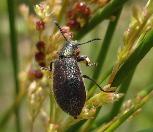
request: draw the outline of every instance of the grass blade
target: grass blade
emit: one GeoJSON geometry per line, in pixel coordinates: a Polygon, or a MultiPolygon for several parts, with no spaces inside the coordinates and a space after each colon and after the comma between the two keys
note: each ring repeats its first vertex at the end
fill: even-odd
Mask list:
{"type": "Polygon", "coordinates": [[[103,116],[96,122],[93,124],[93,128],[91,129],[95,129],[102,124],[106,122],[109,122],[112,118],[113,120],[113,116],[114,118],[118,113],[121,107],[127,92],[131,81],[132,80],[132,76],[133,76],[135,70],[129,75],[130,76],[126,79],[127,80],[122,83],[120,88],[119,89],[119,93],[124,93],[124,96],[121,98],[116,102],[114,102],[112,109],[108,114],[109,115],[104,116],[106,117],[103,116]]]}
{"type": "MultiPolygon", "coordinates": [[[[94,80],[97,80],[99,76],[99,74],[98,74],[101,70],[103,68],[104,62],[106,58],[106,56],[108,52],[111,42],[112,38],[113,38],[114,32],[116,28],[116,26],[120,17],[121,11],[123,9],[121,9],[114,14],[116,17],[115,21],[110,21],[105,35],[104,40],[102,43],[102,46],[96,61],[97,64],[98,62],[98,64],[95,70],[92,78],[94,78],[94,80]]],[[[89,88],[93,87],[92,86],[92,83],[90,83],[89,88]]]]}
{"type": "Polygon", "coordinates": [[[114,87],[118,87],[128,76],[139,63],[149,51],[152,47],[153,45],[152,41],[153,43],[153,29],[150,30],[145,33],[145,35],[140,41],[138,45],[139,45],[135,50],[133,54],[131,54],[131,55],[125,62],[121,67],[117,73],[112,83],[113,88],[114,87]]]}
{"type": "Polygon", "coordinates": [[[139,109],[147,102],[148,102],[148,101],[151,97],[151,93],[153,89],[153,85],[152,83],[149,87],[144,90],[142,90],[142,91],[138,93],[137,97],[141,98],[142,99],[138,101],[140,102],[137,101],[138,98],[135,99],[137,103],[134,104],[136,105],[132,105],[132,106],[127,112],[123,112],[119,117],[113,120],[107,124],[106,123],[106,127],[104,126],[103,126],[100,128],[96,130],[96,132],[100,132],[103,131],[107,132],[114,131],[122,124],[133,114],[139,109]]]}
{"type": "MultiPolygon", "coordinates": [[[[15,91],[15,99],[17,95],[18,95],[19,91],[18,73],[18,59],[17,44],[17,36],[15,26],[15,3],[17,3],[13,0],[7,0],[8,12],[9,16],[10,32],[11,48],[11,52],[12,62],[14,75],[15,91]]],[[[15,110],[16,120],[16,126],[17,132],[21,132],[21,124],[20,117],[19,108],[18,106],[15,110]]]]}

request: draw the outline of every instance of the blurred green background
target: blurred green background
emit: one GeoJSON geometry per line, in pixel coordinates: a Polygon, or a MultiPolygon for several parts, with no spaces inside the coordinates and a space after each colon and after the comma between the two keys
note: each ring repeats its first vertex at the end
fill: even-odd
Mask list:
{"type": "MultiPolygon", "coordinates": [[[[13,74],[11,57],[10,48],[9,29],[9,25],[7,9],[6,2],[5,0],[1,0],[0,3],[0,119],[3,114],[8,107],[12,104],[14,96],[14,91],[13,74]]],[[[105,62],[104,67],[101,72],[101,76],[113,65],[116,59],[117,50],[119,46],[123,43],[123,39],[122,41],[124,31],[128,28],[132,12],[132,8],[134,5],[143,7],[148,0],[131,0],[125,4],[124,8],[121,15],[114,37],[105,62]]],[[[153,81],[153,49],[145,57],[138,66],[135,73],[130,86],[126,100],[130,98],[134,98],[136,94],[140,90],[145,89],[145,87],[153,81]]],[[[135,132],[147,128],[147,130],[143,130],[146,132],[153,131],[153,100],[149,100],[149,102],[145,105],[140,113],[133,118],[126,121],[122,126],[117,129],[117,132],[130,132],[128,131],[135,132]]],[[[16,23],[17,27],[18,35],[18,46],[19,58],[21,65],[24,60],[21,59],[26,50],[23,48],[30,37],[25,27],[23,18],[22,18],[17,11],[16,23]]],[[[100,43],[96,45],[88,45],[82,46],[81,53],[89,56],[93,62],[95,61],[102,43],[98,42],[100,43]]],[[[103,38],[108,22],[107,20],[100,25],[82,39],[82,42],[96,37],[103,38]]],[[[22,123],[23,131],[27,132],[28,128],[28,110],[26,100],[22,104],[21,111],[22,123]]],[[[15,131],[14,117],[13,115],[8,124],[7,123],[6,132],[11,132],[15,131]]],[[[84,74],[91,76],[93,73],[96,67],[90,68],[86,67],[81,64],[81,68],[84,74]]],[[[24,0],[20,0],[16,6],[17,9],[20,3],[26,3],[32,8],[34,2],[29,0],[28,1],[24,0]]],[[[101,114],[105,115],[111,109],[111,105],[106,105],[102,110],[101,114]]],[[[88,86],[89,82],[85,80],[87,88],[88,86]]],[[[22,67],[19,68],[22,69],[22,67]]]]}

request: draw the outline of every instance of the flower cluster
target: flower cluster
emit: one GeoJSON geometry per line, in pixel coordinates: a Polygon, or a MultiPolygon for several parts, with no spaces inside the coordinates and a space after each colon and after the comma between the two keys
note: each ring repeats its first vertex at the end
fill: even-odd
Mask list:
{"type": "Polygon", "coordinates": [[[73,5],[72,9],[69,10],[67,14],[67,25],[72,29],[79,29],[83,27],[88,21],[91,14],[91,10],[89,6],[84,2],[77,2],[73,5]]]}
{"type": "Polygon", "coordinates": [[[38,51],[35,53],[35,59],[39,65],[39,66],[44,67],[46,66],[45,57],[45,43],[42,41],[38,41],[36,45],[38,51]]]}
{"type": "Polygon", "coordinates": [[[30,68],[28,72],[28,77],[30,80],[34,80],[41,79],[43,76],[43,74],[40,69],[38,69],[30,68]]]}

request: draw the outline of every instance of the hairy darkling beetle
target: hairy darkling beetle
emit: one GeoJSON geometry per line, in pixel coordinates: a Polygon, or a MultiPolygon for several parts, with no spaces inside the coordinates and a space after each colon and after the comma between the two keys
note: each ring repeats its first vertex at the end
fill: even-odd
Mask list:
{"type": "Polygon", "coordinates": [[[52,70],[52,65],[54,62],[53,69],[53,90],[55,98],[57,102],[61,109],[75,118],[80,114],[85,103],[86,97],[86,93],[84,84],[82,78],[86,78],[90,80],[96,84],[102,91],[104,91],[96,82],[86,75],[81,75],[81,73],[78,64],[76,63],[82,61],[86,62],[86,65],[89,66],[92,64],[87,56],[80,56],[79,53],[79,48],[78,46],[97,40],[101,40],[99,38],[88,41],[84,43],[79,43],[75,41],[69,40],[65,37],[60,26],[59,25],[56,21],[54,21],[56,25],[59,29],[64,38],[65,38],[66,42],[62,49],[60,50],[59,54],[59,58],[50,64],[50,70],[52,70]]]}

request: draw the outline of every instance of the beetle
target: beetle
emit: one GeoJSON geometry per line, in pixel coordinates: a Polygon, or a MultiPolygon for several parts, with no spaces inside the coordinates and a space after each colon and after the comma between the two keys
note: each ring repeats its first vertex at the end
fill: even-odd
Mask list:
{"type": "Polygon", "coordinates": [[[66,42],[65,43],[63,47],[58,54],[58,59],[57,59],[50,64],[50,71],[53,71],[53,92],[57,103],[63,111],[64,111],[75,118],[76,119],[78,115],[80,115],[86,100],[86,93],[85,86],[83,80],[83,78],[86,78],[90,80],[96,84],[100,89],[100,90],[104,91],[95,81],[86,75],[81,75],[81,72],[78,65],[78,62],[83,61],[85,62],[87,66],[90,66],[94,64],[92,64],[87,56],[82,56],[78,54],[80,53],[79,46],[81,45],[89,43],[96,40],[100,40],[99,38],[93,39],[88,41],[84,43],[79,43],[76,41],[70,40],[67,39],[62,31],[61,27],[59,25],[56,21],[54,21],[56,25],[60,31],[66,42]]]}

